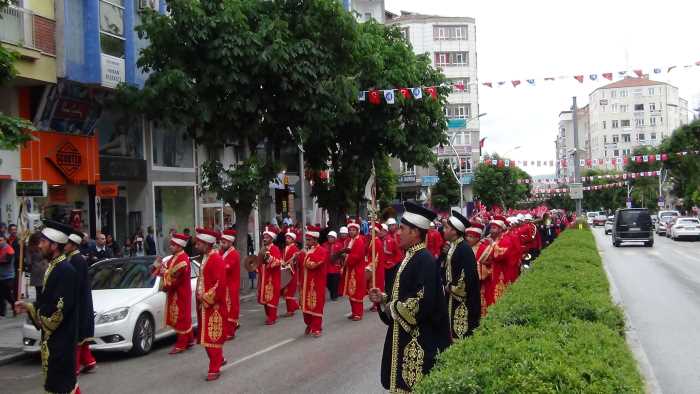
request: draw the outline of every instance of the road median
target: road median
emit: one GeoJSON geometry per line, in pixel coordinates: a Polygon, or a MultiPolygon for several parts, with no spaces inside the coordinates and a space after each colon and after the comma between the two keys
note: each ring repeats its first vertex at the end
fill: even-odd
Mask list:
{"type": "Polygon", "coordinates": [[[588,393],[644,393],[644,386],[635,362],[624,338],[624,318],[622,312],[611,300],[608,283],[591,231],[585,230],[565,230],[556,242],[544,251],[530,270],[520,278],[492,308],[473,337],[455,344],[442,355],[433,371],[422,380],[416,391],[424,393],[537,393],[571,392],[588,393]]]}

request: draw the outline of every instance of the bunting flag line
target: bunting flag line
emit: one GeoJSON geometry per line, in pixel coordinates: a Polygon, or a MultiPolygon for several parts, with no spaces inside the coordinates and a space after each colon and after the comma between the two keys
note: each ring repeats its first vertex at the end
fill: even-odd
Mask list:
{"type": "MultiPolygon", "coordinates": [[[[621,179],[625,180],[630,179],[634,179],[644,177],[652,177],[661,176],[661,170],[654,171],[650,171],[631,173],[611,174],[591,176],[581,176],[581,182],[591,182],[596,180],[609,179],[621,179]]],[[[521,179],[517,180],[517,184],[534,184],[557,185],[575,183],[575,178],[573,177],[550,178],[542,179],[521,179]]]]}
{"type": "MultiPolygon", "coordinates": [[[[539,197],[545,196],[549,195],[562,196],[568,195],[570,189],[566,188],[541,188],[539,189],[535,189],[532,191],[532,195],[539,197]]],[[[627,182],[614,182],[616,183],[611,183],[599,185],[594,185],[582,187],[584,192],[606,190],[623,187],[627,186],[627,182]]]]}

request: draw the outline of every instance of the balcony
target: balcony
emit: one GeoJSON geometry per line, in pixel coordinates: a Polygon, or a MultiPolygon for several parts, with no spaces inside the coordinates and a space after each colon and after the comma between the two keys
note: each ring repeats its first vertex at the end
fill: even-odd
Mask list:
{"type": "Polygon", "coordinates": [[[21,8],[11,6],[0,10],[0,15],[2,22],[0,25],[0,41],[14,45],[32,49],[36,48],[34,38],[34,22],[33,24],[34,15],[31,11],[21,8]]]}

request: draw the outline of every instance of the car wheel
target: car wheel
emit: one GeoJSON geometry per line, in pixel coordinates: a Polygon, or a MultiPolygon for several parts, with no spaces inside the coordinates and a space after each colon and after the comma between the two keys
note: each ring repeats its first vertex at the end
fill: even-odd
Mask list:
{"type": "Polygon", "coordinates": [[[135,326],[132,340],[133,346],[131,350],[132,354],[139,356],[142,355],[147,354],[152,348],[154,341],[155,330],[153,321],[150,316],[146,314],[141,314],[138,319],[135,326]]]}
{"type": "Polygon", "coordinates": [[[613,246],[615,247],[619,247],[620,245],[620,241],[614,240],[613,242],[613,246]]]}
{"type": "Polygon", "coordinates": [[[648,241],[650,242],[645,242],[645,246],[648,247],[653,247],[654,243],[653,241],[648,241]]]}

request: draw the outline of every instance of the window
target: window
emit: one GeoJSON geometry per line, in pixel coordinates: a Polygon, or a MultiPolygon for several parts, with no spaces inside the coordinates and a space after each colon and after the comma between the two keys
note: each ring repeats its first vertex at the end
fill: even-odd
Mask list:
{"type": "Polygon", "coordinates": [[[654,112],[656,109],[655,103],[649,103],[648,106],[650,112],[654,112]]]}
{"type": "Polygon", "coordinates": [[[607,136],[605,135],[603,135],[603,143],[606,144],[607,144],[607,136]]]}
{"type": "Polygon", "coordinates": [[[654,126],[656,125],[656,121],[657,121],[656,117],[650,117],[650,125],[654,126]]]}
{"type": "Polygon", "coordinates": [[[639,119],[635,119],[635,126],[637,127],[641,127],[645,125],[645,123],[644,118],[637,118],[639,119]]]}
{"type": "Polygon", "coordinates": [[[628,112],[628,105],[620,105],[620,112],[628,112]]]}
{"type": "Polygon", "coordinates": [[[125,57],[124,20],[124,0],[99,0],[100,12],[100,43],[102,53],[121,58],[125,57]]]}
{"type": "Polygon", "coordinates": [[[153,166],[180,168],[194,168],[193,155],[193,142],[184,128],[177,128],[169,130],[164,125],[157,127],[153,127],[152,138],[153,166]]]}
{"type": "Polygon", "coordinates": [[[616,148],[613,152],[613,156],[615,157],[619,157],[619,150],[617,149],[616,148]]]}
{"type": "Polygon", "coordinates": [[[414,175],[416,174],[416,170],[415,165],[409,165],[408,163],[402,162],[401,163],[401,173],[405,175],[414,175]]]}
{"type": "Polygon", "coordinates": [[[98,138],[99,136],[99,150],[100,156],[112,156],[125,157],[135,159],[143,159],[143,134],[141,118],[137,117],[126,116],[122,113],[114,110],[105,110],[102,113],[96,127],[98,138]]]}
{"type": "Polygon", "coordinates": [[[645,134],[643,133],[639,133],[638,136],[638,141],[645,141],[646,137],[645,139],[645,134]]]}
{"type": "Polygon", "coordinates": [[[611,98],[615,98],[617,97],[617,93],[616,90],[611,90],[610,92],[610,96],[611,98]]]}
{"type": "Polygon", "coordinates": [[[602,121],[602,128],[605,129],[606,129],[606,125],[607,125],[606,121],[602,121]]]}
{"type": "Polygon", "coordinates": [[[652,140],[656,140],[657,138],[657,136],[655,132],[651,132],[650,135],[650,139],[652,140]]]}
{"type": "Polygon", "coordinates": [[[631,124],[630,120],[623,120],[621,121],[621,125],[624,129],[626,127],[630,127],[631,125],[631,124]]]}
{"type": "Polygon", "coordinates": [[[448,119],[466,119],[470,117],[471,109],[471,104],[447,104],[445,107],[445,114],[448,119]]]}
{"type": "Polygon", "coordinates": [[[612,104],[612,109],[611,109],[613,113],[617,113],[619,111],[619,107],[618,104],[612,104]]]}
{"type": "Polygon", "coordinates": [[[655,87],[654,89],[653,87],[648,89],[648,95],[650,96],[654,96],[655,94],[655,87]]]}
{"type": "Polygon", "coordinates": [[[154,186],[156,230],[159,245],[165,245],[166,239],[168,232],[172,227],[177,229],[188,228],[192,229],[195,224],[195,209],[194,186],[154,186]]]}
{"type": "Polygon", "coordinates": [[[372,14],[370,13],[365,13],[364,16],[364,21],[370,21],[372,18],[372,14]]]}
{"type": "Polygon", "coordinates": [[[470,93],[470,78],[451,78],[453,79],[448,79],[448,83],[452,84],[453,86],[453,92],[462,92],[470,93]],[[463,86],[462,90],[456,86],[463,86]]]}
{"type": "Polygon", "coordinates": [[[623,143],[624,142],[631,142],[631,135],[629,134],[622,134],[623,143]]]}
{"type": "Polygon", "coordinates": [[[456,51],[454,52],[435,52],[435,61],[437,66],[469,66],[469,53],[465,51],[456,51]]]}
{"type": "Polygon", "coordinates": [[[631,153],[631,149],[627,148],[623,149],[622,152],[623,156],[629,156],[631,153]]]}
{"type": "Polygon", "coordinates": [[[635,104],[634,107],[634,111],[644,111],[644,105],[642,104],[635,104]]]}
{"type": "Polygon", "coordinates": [[[661,111],[662,109],[662,103],[659,103],[658,106],[658,110],[661,111]]]}
{"type": "Polygon", "coordinates": [[[451,26],[437,25],[433,27],[433,35],[435,40],[468,40],[468,25],[457,25],[451,26]]]}
{"type": "Polygon", "coordinates": [[[628,95],[628,93],[626,89],[620,89],[619,93],[619,97],[627,97],[628,95]]]}
{"type": "Polygon", "coordinates": [[[619,121],[617,120],[612,120],[611,128],[612,127],[614,129],[619,128],[619,121]]]}
{"type": "Polygon", "coordinates": [[[617,134],[613,134],[612,137],[612,142],[614,143],[618,143],[619,141],[619,135],[617,134]]]}
{"type": "Polygon", "coordinates": [[[410,34],[409,27],[404,27],[400,29],[401,33],[404,38],[405,39],[410,42],[410,34]]]}

